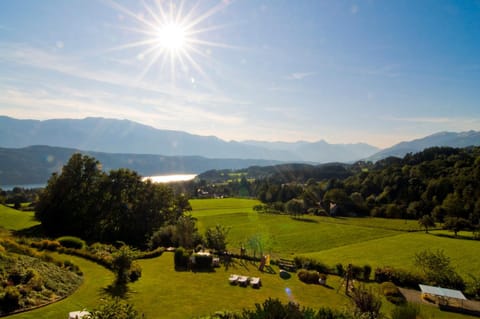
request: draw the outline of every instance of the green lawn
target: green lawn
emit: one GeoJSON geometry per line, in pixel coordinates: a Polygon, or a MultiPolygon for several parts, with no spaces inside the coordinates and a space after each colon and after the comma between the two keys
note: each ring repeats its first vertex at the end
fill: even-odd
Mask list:
{"type": "MultiPolygon", "coordinates": [[[[469,273],[480,275],[478,268],[480,261],[480,241],[456,239],[425,233],[419,229],[416,221],[393,220],[372,218],[335,218],[306,216],[302,219],[293,219],[289,216],[258,214],[251,209],[259,201],[244,199],[220,199],[216,200],[192,200],[193,214],[198,220],[198,228],[203,233],[206,228],[221,224],[231,228],[228,238],[231,250],[237,250],[251,235],[262,234],[269,239],[273,257],[291,257],[298,254],[313,257],[329,265],[353,263],[362,266],[369,263],[372,267],[387,265],[413,270],[412,260],[415,252],[425,249],[442,249],[463,276],[469,273]]],[[[161,257],[139,261],[143,269],[142,276],[138,282],[131,284],[127,298],[148,318],[189,318],[210,314],[219,310],[240,310],[246,307],[252,307],[270,297],[286,301],[291,300],[316,309],[326,306],[342,309],[350,305],[348,298],[337,292],[341,279],[335,276],[329,276],[328,281],[331,289],[316,285],[308,285],[299,281],[295,275],[286,280],[280,278],[276,267],[273,274],[259,272],[255,264],[237,261],[227,269],[223,267],[209,273],[178,272],[174,270],[172,253],[164,253],[161,257]],[[230,285],[227,280],[230,273],[262,277],[263,286],[259,289],[245,288],[230,285]]],[[[85,280],[81,287],[71,296],[57,303],[29,312],[17,315],[11,318],[66,318],[68,312],[85,308],[90,309],[96,305],[104,295],[104,290],[113,280],[113,273],[96,264],[77,257],[61,255],[61,259],[70,259],[84,271],[85,280]]],[[[18,229],[35,225],[30,213],[19,212],[0,206],[0,224],[10,229],[18,229]],[[30,219],[21,220],[30,214],[30,219]]],[[[449,318],[456,319],[472,317],[443,312],[433,307],[422,305],[422,310],[432,318],[449,318]]],[[[388,315],[393,306],[384,300],[383,311],[388,315]]]]}
{"type": "Polygon", "coordinates": [[[18,230],[28,228],[39,224],[39,222],[34,220],[34,212],[27,212],[19,211],[9,207],[0,204],[0,225],[6,229],[13,230],[18,230]]]}
{"type": "MultiPolygon", "coordinates": [[[[149,319],[162,318],[194,318],[199,316],[208,315],[220,310],[239,311],[244,308],[253,308],[255,303],[261,303],[268,298],[280,298],[283,302],[292,301],[297,302],[301,305],[317,309],[322,306],[344,309],[350,307],[350,299],[344,295],[342,288],[337,293],[342,278],[335,276],[328,276],[327,283],[331,288],[315,285],[305,284],[298,280],[294,273],[291,278],[285,280],[279,277],[277,267],[273,268],[274,273],[263,273],[257,270],[258,265],[247,262],[235,261],[228,269],[223,266],[212,272],[193,272],[175,271],[173,264],[173,254],[165,253],[160,257],[139,261],[143,269],[142,276],[139,281],[129,285],[129,291],[126,296],[129,301],[149,319]],[[260,276],[262,281],[262,287],[258,289],[229,285],[228,276],[233,273],[249,276],[260,276]]],[[[62,319],[66,318],[68,311],[93,308],[105,295],[103,291],[113,280],[112,273],[97,265],[79,258],[61,255],[60,258],[69,258],[81,267],[85,274],[85,282],[73,295],[57,303],[35,310],[9,317],[13,318],[41,318],[62,319]]],[[[422,305],[422,311],[429,313],[431,318],[444,319],[467,319],[472,317],[443,312],[433,307],[422,305]]],[[[389,314],[393,306],[384,299],[382,312],[389,314]]],[[[377,289],[377,284],[369,284],[373,289],[377,289]]]]}
{"type": "MultiPolygon", "coordinates": [[[[130,299],[140,309],[145,312],[146,318],[189,318],[202,315],[207,315],[219,310],[240,310],[246,307],[253,307],[255,303],[260,303],[270,297],[277,297],[284,301],[292,300],[299,302],[305,306],[318,307],[319,303],[326,305],[334,304],[340,307],[348,303],[348,299],[342,294],[337,294],[335,290],[315,285],[304,284],[297,279],[295,275],[286,280],[280,278],[278,273],[269,274],[258,271],[258,266],[250,263],[237,261],[228,270],[224,268],[217,268],[215,272],[175,272],[173,264],[173,254],[167,253],[158,258],[140,261],[143,270],[142,277],[139,281],[131,285],[130,299]],[[263,285],[260,289],[249,288],[229,285],[228,276],[233,273],[244,275],[261,277],[263,285]]],[[[338,286],[339,278],[331,276],[329,284],[338,286]]]]}

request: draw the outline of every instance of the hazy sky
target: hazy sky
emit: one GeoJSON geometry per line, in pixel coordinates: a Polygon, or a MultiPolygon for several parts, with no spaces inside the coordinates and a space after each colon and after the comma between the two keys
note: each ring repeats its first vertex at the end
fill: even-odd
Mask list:
{"type": "Polygon", "coordinates": [[[236,1],[136,1],[54,0],[40,1],[9,0],[0,2],[0,115],[33,119],[102,117],[134,120],[157,128],[179,130],[202,135],[215,135],[225,140],[312,141],[323,139],[331,143],[365,142],[380,147],[442,131],[480,130],[480,1],[457,0],[367,1],[279,1],[240,0],[236,1]]]}

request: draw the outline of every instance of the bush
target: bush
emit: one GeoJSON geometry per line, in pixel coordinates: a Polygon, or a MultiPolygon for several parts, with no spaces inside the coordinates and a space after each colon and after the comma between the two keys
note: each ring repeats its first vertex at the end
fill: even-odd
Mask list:
{"type": "Polygon", "coordinates": [[[12,286],[8,286],[7,288],[6,286],[5,292],[1,300],[1,305],[4,312],[8,313],[13,311],[19,308],[20,297],[20,293],[16,287],[12,286]]]}
{"type": "Polygon", "coordinates": [[[321,307],[318,311],[316,317],[314,318],[319,319],[353,319],[353,318],[350,314],[342,312],[329,308],[321,307]]]}
{"type": "Polygon", "coordinates": [[[195,261],[194,266],[196,270],[208,270],[212,268],[213,258],[213,256],[211,255],[206,255],[194,254],[194,259],[195,261]]]}
{"type": "Polygon", "coordinates": [[[157,247],[156,249],[148,251],[140,252],[137,253],[135,257],[137,259],[146,259],[158,257],[162,255],[165,250],[165,248],[163,247],[157,247]]]}
{"type": "Polygon", "coordinates": [[[45,239],[38,242],[34,242],[30,243],[30,246],[37,249],[42,250],[44,250],[55,251],[61,247],[60,243],[58,241],[54,240],[52,240],[54,241],[45,239]]]}
{"type": "Polygon", "coordinates": [[[406,302],[405,298],[401,293],[397,286],[394,283],[390,282],[383,282],[380,286],[381,291],[388,301],[392,302],[392,303],[397,305],[402,304],[406,302]]]}
{"type": "Polygon", "coordinates": [[[382,268],[377,268],[375,271],[375,281],[381,283],[381,282],[390,281],[399,286],[411,288],[418,289],[418,283],[425,282],[425,279],[420,275],[409,272],[404,270],[387,267],[382,268]]]}
{"type": "Polygon", "coordinates": [[[311,271],[304,269],[300,269],[298,273],[297,274],[298,278],[303,282],[311,284],[318,284],[319,282],[320,275],[319,274],[317,271],[311,271]]]}
{"type": "Polygon", "coordinates": [[[298,269],[299,268],[300,269],[315,270],[321,273],[332,273],[332,271],[328,266],[321,262],[317,260],[311,258],[301,257],[296,257],[295,256],[294,261],[298,269]]]}
{"type": "Polygon", "coordinates": [[[381,302],[380,298],[373,293],[371,289],[367,289],[361,286],[353,290],[352,295],[352,300],[354,304],[355,308],[354,314],[359,317],[364,318],[379,318],[380,314],[381,302]]]}
{"type": "Polygon", "coordinates": [[[336,269],[336,273],[340,276],[344,276],[345,272],[345,270],[342,264],[341,263],[337,263],[339,264],[336,264],[335,269],[336,269]]]}
{"type": "Polygon", "coordinates": [[[363,268],[363,279],[364,281],[368,281],[370,280],[370,276],[372,271],[372,269],[370,265],[364,265],[363,268]]]}
{"type": "Polygon", "coordinates": [[[77,249],[81,249],[85,247],[86,245],[85,241],[77,237],[69,236],[62,236],[64,237],[57,238],[57,240],[63,247],[77,249]]]}
{"type": "Polygon", "coordinates": [[[141,276],[142,272],[141,266],[136,262],[132,262],[129,272],[129,280],[130,282],[134,282],[138,280],[141,276]]]}
{"type": "Polygon", "coordinates": [[[180,247],[176,249],[174,255],[174,259],[175,269],[182,268],[186,269],[187,268],[188,268],[190,254],[184,249],[184,248],[180,247]]]}

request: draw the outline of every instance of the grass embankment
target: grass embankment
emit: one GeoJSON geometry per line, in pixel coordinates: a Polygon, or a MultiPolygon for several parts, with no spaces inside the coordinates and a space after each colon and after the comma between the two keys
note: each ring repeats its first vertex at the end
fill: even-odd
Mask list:
{"type": "MultiPolygon", "coordinates": [[[[70,296],[58,302],[33,310],[10,316],[8,318],[36,319],[39,318],[63,319],[68,317],[68,313],[72,311],[81,310],[85,308],[90,309],[99,304],[101,298],[106,296],[104,289],[113,282],[114,278],[113,273],[101,266],[94,263],[78,257],[66,255],[51,254],[60,260],[69,260],[80,268],[83,273],[83,282],[79,288],[70,296]]],[[[156,318],[154,316],[149,318],[156,318]]]]}
{"type": "Polygon", "coordinates": [[[34,212],[27,212],[16,210],[12,208],[2,205],[0,205],[0,226],[6,229],[11,230],[18,230],[28,228],[39,224],[39,222],[34,219],[34,212]]]}

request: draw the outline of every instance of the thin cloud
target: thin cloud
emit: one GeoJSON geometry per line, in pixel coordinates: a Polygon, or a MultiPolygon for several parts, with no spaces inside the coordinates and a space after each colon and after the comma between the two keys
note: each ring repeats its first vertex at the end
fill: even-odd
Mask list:
{"type": "Polygon", "coordinates": [[[296,72],[287,76],[286,78],[290,80],[302,80],[305,78],[312,76],[316,74],[315,72],[296,72]]]}
{"type": "Polygon", "coordinates": [[[24,65],[40,69],[57,72],[66,75],[77,78],[126,88],[143,90],[167,96],[177,99],[182,98],[187,101],[192,100],[203,103],[218,104],[228,103],[238,105],[246,105],[251,104],[248,102],[234,100],[217,92],[214,94],[187,91],[169,86],[161,86],[144,81],[135,80],[130,76],[117,72],[110,72],[96,68],[92,69],[89,65],[85,65],[80,59],[67,58],[64,56],[29,46],[24,44],[18,44],[0,43],[0,62],[4,62],[24,65]]]}

